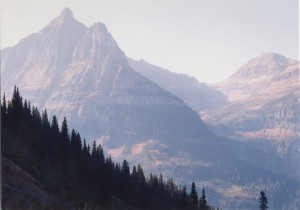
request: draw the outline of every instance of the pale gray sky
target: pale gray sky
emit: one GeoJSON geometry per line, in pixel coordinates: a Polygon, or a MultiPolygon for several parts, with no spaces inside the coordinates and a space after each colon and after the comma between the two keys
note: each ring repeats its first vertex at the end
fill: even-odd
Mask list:
{"type": "Polygon", "coordinates": [[[299,0],[25,0],[1,0],[1,49],[15,45],[18,41],[31,33],[36,32],[45,26],[67,6],[71,9],[76,19],[88,26],[96,22],[104,23],[126,55],[135,59],[142,58],[151,63],[173,71],[185,73],[196,77],[200,82],[212,83],[224,80],[250,59],[264,52],[276,52],[295,59],[299,59],[299,0]]]}

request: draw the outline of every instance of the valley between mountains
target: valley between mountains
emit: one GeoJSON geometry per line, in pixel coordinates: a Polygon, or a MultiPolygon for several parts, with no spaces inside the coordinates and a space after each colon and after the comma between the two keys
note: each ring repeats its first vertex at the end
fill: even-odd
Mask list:
{"type": "Polygon", "coordinates": [[[26,37],[13,47],[1,49],[1,93],[11,97],[14,86],[18,86],[23,97],[42,110],[46,109],[50,116],[55,115],[60,123],[66,117],[71,128],[77,129],[90,145],[95,140],[114,161],[121,162],[125,159],[133,165],[141,164],[146,174],[155,173],[162,173],[164,177],[173,178],[176,183],[189,185],[194,181],[199,189],[205,188],[211,204],[227,209],[255,209],[257,205],[257,196],[260,190],[264,190],[269,197],[269,206],[273,209],[294,209],[300,205],[300,164],[299,160],[300,138],[299,118],[300,114],[299,83],[299,62],[275,53],[264,53],[253,59],[239,69],[236,73],[226,80],[217,84],[204,84],[187,75],[177,74],[142,60],[138,61],[128,58],[118,45],[103,23],[96,23],[88,27],[76,20],[70,9],[66,8],[62,13],[41,30],[26,37]]]}

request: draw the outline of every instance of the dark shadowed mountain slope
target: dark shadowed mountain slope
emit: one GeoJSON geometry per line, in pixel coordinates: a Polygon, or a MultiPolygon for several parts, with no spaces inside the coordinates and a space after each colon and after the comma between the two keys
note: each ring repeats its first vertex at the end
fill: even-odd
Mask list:
{"type": "Polygon", "coordinates": [[[4,210],[17,209],[47,209],[54,208],[58,209],[71,208],[68,204],[63,202],[58,198],[54,195],[47,191],[45,187],[38,181],[32,176],[26,172],[13,162],[2,155],[1,158],[1,164],[2,170],[1,174],[2,180],[2,193],[1,197],[2,201],[2,205],[1,205],[4,210]]]}

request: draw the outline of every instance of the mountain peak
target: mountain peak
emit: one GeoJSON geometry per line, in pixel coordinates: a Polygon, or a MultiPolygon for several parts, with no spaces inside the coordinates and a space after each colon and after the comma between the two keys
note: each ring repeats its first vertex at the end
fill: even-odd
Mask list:
{"type": "Polygon", "coordinates": [[[287,59],[287,58],[280,54],[272,52],[265,52],[263,53],[257,57],[253,59],[252,58],[252,62],[254,60],[262,60],[266,62],[277,62],[281,63],[286,61],[287,59]]]}
{"type": "Polygon", "coordinates": [[[54,26],[59,25],[70,22],[74,22],[75,19],[74,19],[72,11],[68,8],[67,7],[63,9],[59,16],[54,19],[50,22],[50,25],[54,26]]]}
{"type": "Polygon", "coordinates": [[[90,26],[89,30],[94,31],[99,31],[97,32],[103,31],[108,32],[108,31],[105,24],[101,23],[102,22],[99,22],[95,23],[91,26],[90,26]]]}
{"type": "Polygon", "coordinates": [[[65,8],[64,8],[60,15],[60,17],[64,18],[65,19],[73,19],[73,14],[71,10],[67,7],[65,8]]]}
{"type": "Polygon", "coordinates": [[[238,71],[229,78],[230,80],[243,81],[260,81],[261,79],[265,80],[269,80],[275,76],[277,74],[283,71],[287,65],[291,62],[291,59],[289,59],[277,53],[271,52],[265,52],[260,55],[252,59],[246,64],[240,68],[239,69],[238,71]]]}

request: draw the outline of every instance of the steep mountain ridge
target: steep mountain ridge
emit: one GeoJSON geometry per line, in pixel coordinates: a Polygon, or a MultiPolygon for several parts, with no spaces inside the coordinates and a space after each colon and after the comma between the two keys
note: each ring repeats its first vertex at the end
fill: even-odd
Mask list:
{"type": "Polygon", "coordinates": [[[76,45],[87,29],[87,27],[73,18],[72,12],[67,7],[60,15],[49,23],[50,24],[38,32],[30,35],[19,42],[16,46],[2,50],[1,51],[1,74],[2,78],[1,83],[2,90],[10,94],[12,84],[18,84],[23,89],[25,94],[30,100],[34,98],[37,105],[43,107],[45,98],[49,96],[53,88],[57,86],[61,75],[72,59],[72,54],[76,45]]]}
{"type": "Polygon", "coordinates": [[[49,114],[55,114],[61,122],[65,115],[70,121],[70,126],[80,129],[90,143],[95,139],[108,148],[112,149],[125,146],[129,148],[142,141],[146,141],[150,139],[158,140],[164,144],[184,145],[185,140],[197,144],[202,143],[206,144],[210,141],[214,141],[213,135],[203,123],[197,114],[193,111],[179,98],[169,93],[131,69],[128,64],[126,57],[102,23],[97,23],[87,28],[74,19],[70,9],[65,9],[60,16],[51,21],[49,25],[36,34],[31,35],[12,48],[2,50],[1,70],[3,74],[3,81],[2,92],[11,93],[12,87],[17,84],[25,97],[41,109],[47,108],[49,114]],[[70,34],[74,37],[73,41],[65,40],[70,34]],[[15,60],[19,61],[17,66],[12,65],[15,60]],[[26,40],[32,40],[28,45],[26,40]],[[65,48],[65,44],[71,45],[65,48]],[[22,55],[22,60],[18,55],[22,55]]]}
{"type": "Polygon", "coordinates": [[[161,87],[179,97],[183,99],[186,104],[192,108],[197,112],[199,112],[203,110],[210,109],[224,105],[227,103],[226,96],[222,92],[215,89],[206,84],[199,82],[196,78],[183,74],[178,74],[154,65],[150,64],[143,60],[136,60],[128,58],[129,65],[136,71],[157,84],[161,87]]]}

